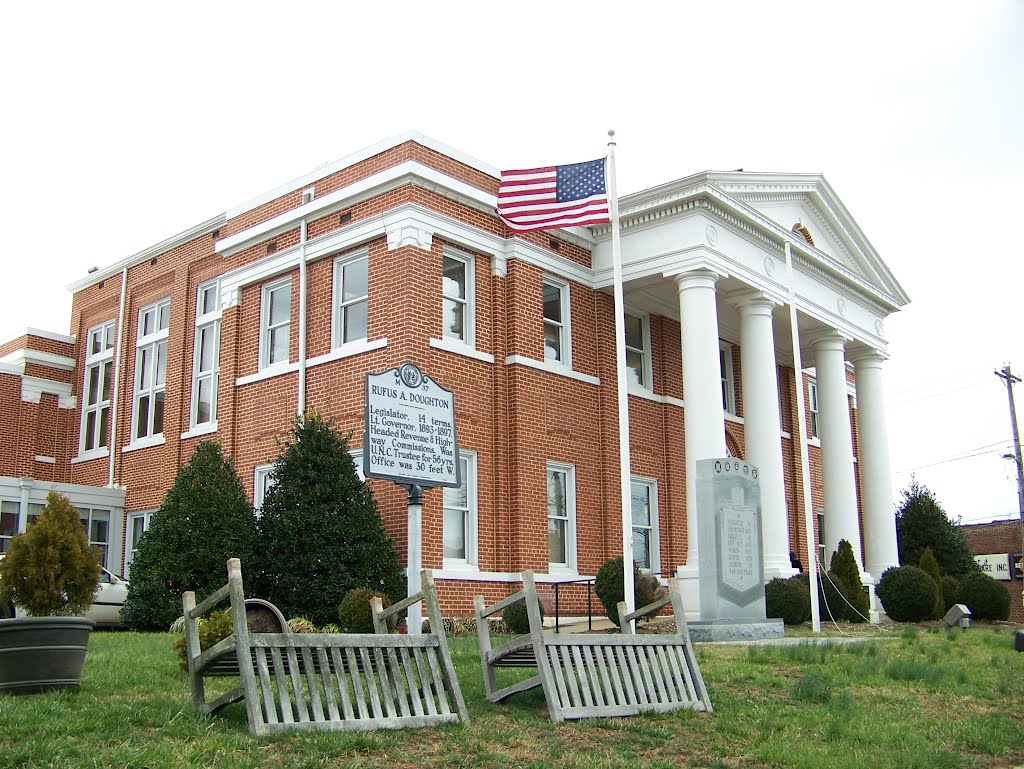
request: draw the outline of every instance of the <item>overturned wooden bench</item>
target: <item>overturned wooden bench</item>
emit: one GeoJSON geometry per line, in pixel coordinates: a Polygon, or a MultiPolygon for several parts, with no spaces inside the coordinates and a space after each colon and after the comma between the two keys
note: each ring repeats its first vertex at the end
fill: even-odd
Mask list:
{"type": "Polygon", "coordinates": [[[648,711],[668,711],[683,708],[712,712],[712,706],[691,644],[683,610],[680,587],[675,579],[669,580],[669,595],[624,617],[624,604],[620,605],[621,635],[609,634],[553,633],[544,631],[533,573],[528,570],[522,574],[522,590],[488,607],[481,596],[476,596],[474,603],[485,689],[488,700],[496,703],[520,692],[542,686],[551,719],[557,722],[569,719],[629,716],[648,711]],[[520,601],[525,601],[531,633],[492,649],[488,618],[520,601]],[[669,603],[673,606],[677,633],[637,635],[632,633],[630,620],[657,612],[669,603]],[[538,675],[499,689],[495,672],[499,668],[537,668],[538,675]]]}
{"type": "Polygon", "coordinates": [[[422,571],[422,591],[385,609],[378,598],[371,601],[375,634],[308,634],[283,632],[254,632],[248,627],[240,562],[233,558],[227,563],[228,583],[197,605],[192,591],[183,594],[188,672],[193,702],[199,714],[210,715],[230,704],[244,699],[250,731],[257,737],[288,730],[362,730],[427,726],[469,719],[453,666],[431,572],[422,571]],[[203,652],[200,648],[197,618],[229,599],[234,633],[203,652]],[[387,619],[420,600],[424,600],[431,632],[421,635],[387,634],[387,619]],[[233,674],[236,670],[241,684],[212,699],[207,698],[203,679],[233,674]]]}

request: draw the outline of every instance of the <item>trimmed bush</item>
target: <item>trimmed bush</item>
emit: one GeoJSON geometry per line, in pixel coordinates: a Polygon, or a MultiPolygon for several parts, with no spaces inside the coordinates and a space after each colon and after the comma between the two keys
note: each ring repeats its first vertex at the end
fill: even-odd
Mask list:
{"type": "MultiPolygon", "coordinates": [[[[233,623],[230,609],[211,612],[208,616],[199,618],[198,623],[198,632],[201,651],[204,651],[233,633],[233,623]]],[[[188,671],[185,636],[181,635],[172,645],[179,658],[179,667],[184,673],[188,671]]]]}
{"type": "Polygon", "coordinates": [[[1006,588],[996,580],[984,573],[979,572],[965,576],[960,585],[959,602],[965,604],[971,611],[972,619],[979,620],[1008,620],[1010,608],[1010,595],[1006,588]]]}
{"type": "Polygon", "coordinates": [[[926,546],[918,565],[922,570],[929,574],[936,586],[937,592],[936,602],[933,613],[932,619],[941,619],[944,615],[944,601],[941,576],[938,563],[931,548],[926,546]]]}
{"type": "Polygon", "coordinates": [[[294,617],[287,620],[287,624],[291,633],[304,634],[316,633],[319,629],[314,623],[303,617],[294,617]]]}
{"type": "Polygon", "coordinates": [[[788,579],[774,578],[765,585],[767,616],[771,618],[781,618],[785,625],[796,625],[804,623],[811,618],[810,601],[810,594],[807,585],[797,577],[788,579]]]}
{"type": "Polygon", "coordinates": [[[340,603],[353,588],[367,588],[400,598],[406,596],[405,579],[393,545],[387,534],[369,486],[360,481],[345,439],[328,420],[313,411],[294,421],[284,450],[271,471],[272,486],[266,492],[258,525],[261,543],[259,594],[271,601],[287,616],[303,616],[320,626],[337,620],[340,603]]]}
{"type": "MultiPolygon", "coordinates": [[[[619,617],[617,604],[625,598],[623,559],[621,556],[606,561],[599,570],[596,576],[594,590],[605,609],[607,617],[618,627],[619,617]]],[[[656,576],[642,572],[634,562],[634,596],[635,608],[640,608],[657,600],[661,593],[661,584],[656,576]]],[[[640,619],[650,619],[649,615],[640,619]]]]}
{"type": "Polygon", "coordinates": [[[44,511],[25,533],[13,536],[6,556],[0,560],[0,605],[15,604],[35,617],[81,615],[91,606],[99,583],[101,557],[99,551],[90,547],[79,514],[66,496],[50,491],[44,511]]]}
{"type": "MultiPolygon", "coordinates": [[[[373,633],[374,629],[370,602],[373,597],[380,598],[384,608],[390,606],[392,602],[386,594],[375,591],[369,587],[351,589],[345,596],[338,608],[339,625],[344,633],[373,633]]],[[[389,629],[393,629],[395,617],[391,616],[387,621],[389,629]]]]}
{"type": "MultiPolygon", "coordinates": [[[[522,635],[529,633],[530,629],[527,606],[525,601],[518,601],[505,609],[502,614],[502,619],[507,627],[513,634],[522,635]]],[[[542,620],[544,615],[543,605],[538,601],[538,605],[542,620]]]]}
{"type": "Polygon", "coordinates": [[[182,612],[182,592],[194,591],[199,602],[226,583],[226,561],[233,557],[240,558],[250,596],[255,582],[256,529],[251,507],[231,460],[224,457],[218,442],[204,441],[199,444],[191,458],[180,470],[138,545],[138,552],[132,564],[126,602],[121,619],[135,630],[166,629],[182,612]]]}
{"type": "Polygon", "coordinates": [[[887,615],[896,622],[917,622],[929,619],[934,611],[937,589],[931,577],[923,570],[914,566],[902,566],[889,568],[882,574],[876,589],[877,594],[887,615]]]}
{"type": "Polygon", "coordinates": [[[960,582],[955,578],[949,575],[945,575],[941,577],[943,601],[943,617],[953,605],[959,602],[960,582]]]}
{"type": "Polygon", "coordinates": [[[868,597],[864,592],[859,569],[852,546],[847,540],[841,538],[837,551],[833,554],[830,565],[830,573],[840,580],[845,590],[846,597],[849,602],[843,601],[844,611],[847,619],[854,623],[863,623],[869,620],[870,609],[868,597]]]}

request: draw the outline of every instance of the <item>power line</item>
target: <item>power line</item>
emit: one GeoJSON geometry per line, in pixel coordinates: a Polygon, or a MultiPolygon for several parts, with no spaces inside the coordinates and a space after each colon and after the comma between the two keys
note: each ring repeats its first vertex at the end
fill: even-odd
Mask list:
{"type": "Polygon", "coordinates": [[[966,450],[948,458],[929,463],[893,472],[892,475],[903,474],[918,470],[981,456],[991,453],[999,453],[993,450],[996,446],[1005,445],[1005,441],[1000,441],[995,443],[966,450]]]}

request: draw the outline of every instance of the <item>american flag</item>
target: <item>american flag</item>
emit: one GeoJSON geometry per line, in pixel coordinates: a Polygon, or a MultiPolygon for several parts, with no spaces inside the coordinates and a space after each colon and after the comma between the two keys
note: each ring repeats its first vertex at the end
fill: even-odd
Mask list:
{"type": "Polygon", "coordinates": [[[610,215],[605,176],[605,158],[596,160],[552,167],[503,171],[498,194],[497,213],[511,230],[527,231],[610,222],[610,215]]]}

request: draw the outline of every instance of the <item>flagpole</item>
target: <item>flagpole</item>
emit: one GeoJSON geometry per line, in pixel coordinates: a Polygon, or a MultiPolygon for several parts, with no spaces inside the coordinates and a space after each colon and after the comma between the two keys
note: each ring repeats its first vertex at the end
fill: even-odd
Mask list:
{"type": "Polygon", "coordinates": [[[616,345],[617,398],[619,435],[620,500],[622,515],[622,536],[624,583],[624,598],[628,613],[635,611],[632,534],[629,428],[623,285],[618,201],[616,186],[614,130],[609,130],[607,173],[606,179],[612,229],[613,282],[616,345]]]}

